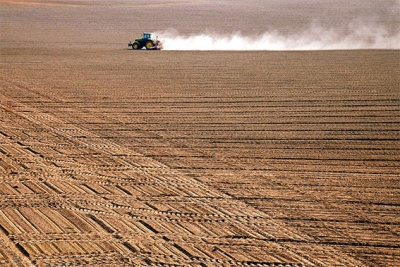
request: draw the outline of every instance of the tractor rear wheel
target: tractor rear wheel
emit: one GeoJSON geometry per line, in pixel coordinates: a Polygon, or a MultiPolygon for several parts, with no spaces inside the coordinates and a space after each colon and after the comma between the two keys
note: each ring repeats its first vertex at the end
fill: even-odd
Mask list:
{"type": "Polygon", "coordinates": [[[152,49],[153,49],[153,48],[155,45],[153,41],[150,40],[146,42],[145,46],[147,50],[152,49]]]}
{"type": "Polygon", "coordinates": [[[132,49],[137,50],[141,48],[140,44],[138,42],[134,42],[132,45],[132,49]]]}

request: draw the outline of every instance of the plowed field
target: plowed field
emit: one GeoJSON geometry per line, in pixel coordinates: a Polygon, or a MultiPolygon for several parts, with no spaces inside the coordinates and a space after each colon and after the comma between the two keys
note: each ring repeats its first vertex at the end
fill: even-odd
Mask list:
{"type": "MultiPolygon", "coordinates": [[[[193,15],[190,10],[223,10],[224,0],[213,3],[198,1],[139,1],[130,5],[123,1],[44,1],[1,1],[0,65],[0,265],[11,266],[397,266],[400,260],[400,52],[396,50],[310,51],[298,52],[244,51],[132,51],[125,46],[132,34],[127,17],[134,9],[153,16],[152,10],[166,10],[160,16],[163,23],[185,25],[193,15]],[[166,18],[167,14],[182,14],[181,22],[166,18]],[[125,23],[117,30],[119,13],[125,23]]],[[[138,35],[146,25],[146,15],[139,17],[138,35]]],[[[232,23],[221,18],[222,31],[232,23]]],[[[238,12],[236,1],[226,12],[238,12]]],[[[206,28],[210,20],[198,22],[206,28]]],[[[157,21],[150,21],[149,28],[155,27],[157,21]]]]}

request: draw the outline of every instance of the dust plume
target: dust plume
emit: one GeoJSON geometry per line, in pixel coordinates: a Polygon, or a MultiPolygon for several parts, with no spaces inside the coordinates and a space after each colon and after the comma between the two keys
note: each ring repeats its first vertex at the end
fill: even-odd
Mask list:
{"type": "Polygon", "coordinates": [[[306,30],[293,34],[286,35],[276,31],[269,31],[257,36],[250,36],[238,32],[230,34],[221,34],[214,32],[209,32],[184,36],[180,35],[174,29],[156,33],[164,43],[164,50],[269,50],[273,51],[302,50],[344,50],[367,49],[400,49],[400,29],[391,30],[379,25],[353,22],[346,29],[331,29],[318,26],[311,26],[306,30]]]}

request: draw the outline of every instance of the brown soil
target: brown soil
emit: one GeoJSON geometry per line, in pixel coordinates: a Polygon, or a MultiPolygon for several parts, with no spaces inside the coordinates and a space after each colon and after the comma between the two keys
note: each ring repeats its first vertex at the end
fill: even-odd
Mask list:
{"type": "MultiPolygon", "coordinates": [[[[111,14],[104,20],[112,22],[125,7],[123,1],[112,1],[105,6],[99,1],[33,1],[42,4],[27,8],[30,1],[0,1],[1,12],[0,117],[0,266],[126,266],[131,265],[232,266],[396,266],[400,260],[400,136],[399,51],[230,52],[134,51],[112,39],[124,32],[131,39],[132,31],[127,25],[114,32],[117,23],[109,25],[84,24],[78,28],[78,22],[89,22],[87,16],[102,8],[111,14]],[[69,25],[54,24],[62,13],[69,25]]],[[[202,1],[156,1],[152,8],[191,13],[184,6],[199,9],[213,5],[202,1]]],[[[127,8],[151,13],[149,5],[141,1],[127,8]]],[[[222,8],[224,1],[217,1],[216,8],[222,8]]],[[[144,19],[138,24],[145,28],[144,19]]]]}

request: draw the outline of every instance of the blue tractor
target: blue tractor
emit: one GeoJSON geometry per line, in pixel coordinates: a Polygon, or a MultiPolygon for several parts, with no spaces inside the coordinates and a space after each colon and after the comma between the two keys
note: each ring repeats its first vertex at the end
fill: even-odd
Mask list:
{"type": "Polygon", "coordinates": [[[132,46],[132,49],[137,50],[141,49],[144,47],[148,50],[161,50],[162,48],[162,42],[158,40],[158,36],[156,39],[152,39],[151,37],[151,33],[144,33],[142,38],[134,39],[136,40],[132,43],[133,42],[129,42],[128,46],[132,46]]]}

